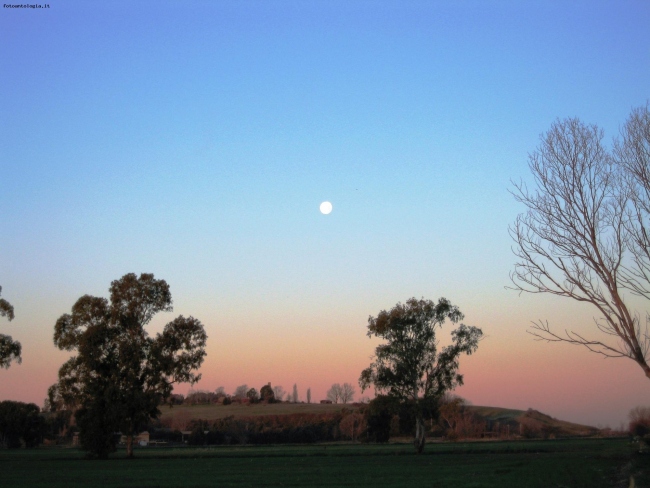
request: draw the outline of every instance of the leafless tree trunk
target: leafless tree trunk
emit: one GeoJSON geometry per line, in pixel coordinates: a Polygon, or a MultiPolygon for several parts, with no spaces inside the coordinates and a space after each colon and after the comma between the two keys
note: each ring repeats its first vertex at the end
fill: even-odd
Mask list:
{"type": "Polygon", "coordinates": [[[424,450],[426,435],[426,429],[424,420],[421,414],[416,415],[416,430],[414,442],[417,454],[421,454],[424,450]]]}
{"type": "Polygon", "coordinates": [[[127,458],[133,458],[133,454],[134,426],[133,422],[131,421],[129,425],[129,432],[127,433],[126,440],[126,452],[127,458]]]}
{"type": "Polygon", "coordinates": [[[333,402],[334,403],[338,403],[341,398],[342,392],[342,388],[340,384],[336,383],[331,386],[331,388],[327,391],[326,395],[327,399],[333,402]]]}
{"type": "MultiPolygon", "coordinates": [[[[624,298],[625,289],[648,297],[647,283],[648,241],[639,241],[639,236],[647,237],[633,210],[639,206],[631,202],[642,197],[631,193],[629,173],[602,145],[603,132],[595,126],[587,126],[575,118],[556,122],[542,138],[539,148],[531,154],[529,163],[537,188],[531,192],[523,183],[515,184],[514,197],[528,208],[527,213],[519,215],[509,232],[515,242],[514,251],[519,260],[510,276],[515,290],[531,293],[547,293],[591,304],[598,310],[599,316],[595,321],[596,327],[610,339],[587,338],[576,331],[565,330],[563,334],[552,331],[547,321],[533,323],[531,333],[539,339],[551,342],[562,341],[582,346],[607,357],[627,357],[637,362],[649,379],[648,351],[650,344],[647,325],[641,327],[639,314],[629,307],[624,298]]],[[[648,159],[646,154],[644,166],[647,172],[648,159]]],[[[619,146],[628,147],[624,140],[619,146]]]]}
{"type": "Polygon", "coordinates": [[[340,388],[340,398],[342,402],[342,403],[347,404],[347,403],[352,401],[354,397],[355,392],[355,388],[350,384],[348,383],[344,383],[340,388]]]}

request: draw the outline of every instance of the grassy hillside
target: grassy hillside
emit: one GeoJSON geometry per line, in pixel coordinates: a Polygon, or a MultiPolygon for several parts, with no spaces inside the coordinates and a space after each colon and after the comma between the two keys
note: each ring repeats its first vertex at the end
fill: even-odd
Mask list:
{"type": "Polygon", "coordinates": [[[492,422],[497,422],[518,429],[520,424],[523,422],[538,428],[545,428],[559,435],[566,436],[584,436],[593,435],[599,432],[597,428],[556,419],[533,409],[527,411],[485,406],[468,406],[468,410],[482,417],[487,421],[492,422]]]}
{"type": "Polygon", "coordinates": [[[277,403],[275,404],[261,404],[251,405],[233,404],[224,406],[219,404],[201,405],[178,405],[173,407],[165,406],[161,407],[161,419],[164,419],[175,416],[183,416],[192,419],[215,420],[231,416],[238,417],[242,417],[272,415],[283,415],[303,413],[308,414],[314,414],[333,413],[338,412],[345,408],[349,410],[355,410],[359,408],[349,404],[303,404],[277,403]]]}
{"type": "Polygon", "coordinates": [[[495,421],[512,421],[526,413],[527,412],[523,410],[509,409],[497,407],[481,406],[467,406],[468,410],[488,420],[495,421]]]}
{"type": "MultiPolygon", "coordinates": [[[[173,407],[165,406],[161,407],[161,417],[163,421],[174,417],[188,420],[199,419],[211,421],[228,417],[246,417],[271,415],[308,414],[321,414],[338,412],[344,409],[355,410],[360,407],[349,404],[302,404],[279,403],[275,404],[259,404],[253,405],[241,404],[221,405],[217,404],[203,405],[178,405],[173,407]]],[[[502,425],[509,425],[513,433],[518,431],[519,425],[523,422],[538,428],[545,428],[563,436],[583,436],[595,434],[598,429],[592,427],[559,420],[532,409],[527,411],[486,406],[467,406],[469,411],[478,415],[490,423],[498,422],[502,425]]]]}

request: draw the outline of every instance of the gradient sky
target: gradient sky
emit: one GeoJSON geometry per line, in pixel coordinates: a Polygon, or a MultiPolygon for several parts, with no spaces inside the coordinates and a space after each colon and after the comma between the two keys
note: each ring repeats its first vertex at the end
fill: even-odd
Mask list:
{"type": "Polygon", "coordinates": [[[633,361],[600,357],[571,345],[538,343],[526,332],[532,320],[546,319],[557,328],[593,331],[591,308],[554,297],[522,296],[505,289],[514,263],[507,227],[523,209],[508,192],[512,180],[531,180],[526,160],[555,119],[574,116],[603,127],[610,142],[632,109],[650,99],[650,4],[645,1],[322,1],[138,1],[82,2],[50,0],[50,9],[0,9],[0,282],[3,297],[15,306],[15,321],[0,320],[0,330],[23,343],[23,363],[0,371],[0,398],[41,403],[68,354],[53,348],[53,323],[84,294],[107,296],[110,282],[129,272],[152,272],[170,284],[176,310],[158,316],[148,329],[152,334],[180,313],[201,319],[209,336],[200,389],[276,383],[288,390],[297,382],[302,399],[307,386],[318,401],[333,382],[356,382],[378,343],[365,337],[368,317],[411,297],[448,298],[466,314],[465,323],[481,327],[487,336],[475,355],[460,360],[467,385],[456,391],[475,404],[537,409],[562,419],[617,427],[633,406],[650,404],[650,385],[633,361]],[[333,212],[325,217],[317,209],[324,199],[333,202],[333,212]]]}

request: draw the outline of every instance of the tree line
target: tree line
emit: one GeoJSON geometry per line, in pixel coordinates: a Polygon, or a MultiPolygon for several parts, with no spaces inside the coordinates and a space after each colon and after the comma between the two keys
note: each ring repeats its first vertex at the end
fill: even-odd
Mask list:
{"type": "MultiPolygon", "coordinates": [[[[143,427],[161,415],[159,407],[172,397],[174,384],[184,382],[193,385],[202,375],[195,373],[204,360],[207,337],[202,324],[196,318],[179,316],[164,327],[163,332],[151,338],[144,328],[159,311],[172,311],[172,300],[168,284],[150,274],[136,275],[132,273],[110,283],[110,299],[84,295],[73,305],[71,313],[62,315],[55,323],[54,342],[58,349],[77,352],[59,368],[59,381],[48,389],[47,407],[51,412],[69,412],[78,426],[81,446],[92,456],[105,458],[115,450],[115,432],[122,432],[126,437],[127,457],[133,457],[133,440],[143,427]]],[[[361,374],[360,384],[364,390],[372,384],[377,391],[386,393],[392,400],[411,405],[416,423],[416,447],[419,453],[424,446],[424,419],[428,412],[432,412],[443,394],[462,382],[462,376],[456,373],[459,354],[474,352],[482,333],[478,328],[462,325],[452,333],[453,344],[438,352],[435,333],[448,317],[453,323],[463,318],[461,312],[443,297],[438,303],[413,298],[368,320],[368,335],[385,338],[389,343],[376,348],[375,362],[361,374]]],[[[275,396],[283,397],[281,387],[272,388],[269,383],[258,390],[242,385],[235,390],[233,397],[250,401],[275,401],[275,396]]],[[[327,392],[332,401],[345,403],[353,399],[354,389],[349,383],[336,384],[327,392]]],[[[292,401],[298,402],[298,389],[294,383],[291,395],[292,401]]],[[[311,402],[311,391],[307,390],[307,399],[311,402]]],[[[372,433],[373,425],[371,420],[368,425],[372,433]]]]}
{"type": "MultiPolygon", "coordinates": [[[[228,405],[234,403],[278,403],[282,402],[289,403],[300,403],[297,384],[294,384],[293,393],[287,393],[282,386],[277,385],[272,387],[270,382],[260,388],[259,391],[254,388],[250,388],[247,384],[238,385],[232,394],[227,394],[224,387],[218,387],[215,391],[199,390],[190,389],[187,395],[177,394],[171,394],[166,402],[172,405],[180,405],[217,404],[228,405]]],[[[311,403],[311,388],[306,389],[306,403],[311,403]]]]}

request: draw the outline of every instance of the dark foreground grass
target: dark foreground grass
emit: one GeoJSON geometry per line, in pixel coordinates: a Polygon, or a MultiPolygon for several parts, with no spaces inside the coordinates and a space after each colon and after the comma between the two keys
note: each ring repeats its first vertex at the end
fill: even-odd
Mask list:
{"type": "Polygon", "coordinates": [[[600,487],[627,486],[624,480],[634,473],[637,486],[647,486],[649,457],[636,455],[626,439],[585,439],[573,440],[429,444],[423,455],[417,456],[410,445],[342,445],[184,448],[174,449],[160,448],[140,449],[136,451],[136,459],[126,460],[122,450],[106,461],[91,461],[83,459],[83,452],[71,449],[51,449],[0,451],[0,485],[10,487],[205,487],[315,486],[320,487],[544,487],[600,487]]]}

